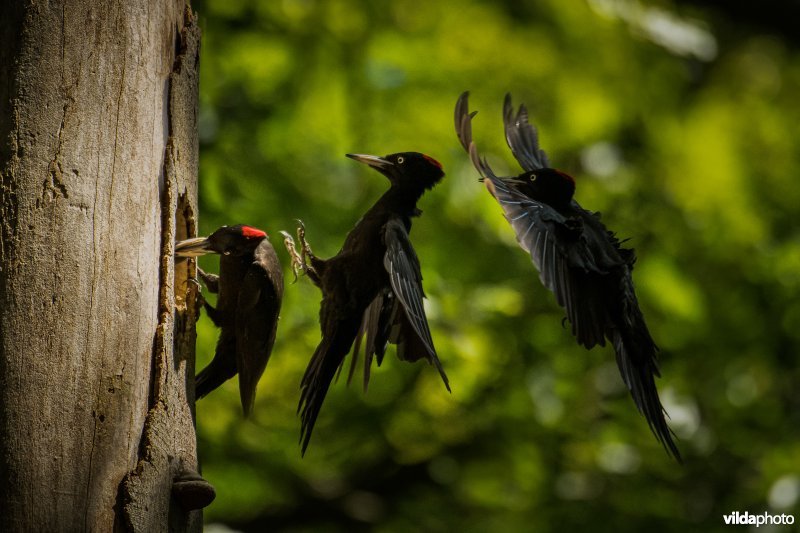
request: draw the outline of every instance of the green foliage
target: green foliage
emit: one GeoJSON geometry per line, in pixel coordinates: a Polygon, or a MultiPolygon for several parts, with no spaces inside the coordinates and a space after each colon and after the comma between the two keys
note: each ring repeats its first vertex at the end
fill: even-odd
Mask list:
{"type": "MultiPolygon", "coordinates": [[[[415,222],[412,237],[421,260],[434,339],[454,389],[448,395],[433,367],[397,362],[392,349],[364,395],[359,379],[332,385],[305,459],[299,456],[298,383],[319,338],[319,291],[303,278],[287,288],[275,351],[260,385],[253,420],[242,421],[235,379],[196,405],[203,474],[217,487],[218,498],[206,512],[206,521],[244,530],[341,531],[370,527],[380,531],[723,531],[722,515],[734,511],[797,513],[800,484],[800,405],[797,392],[800,331],[799,133],[800,55],[774,38],[716,33],[717,55],[703,60],[650,40],[640,21],[654,15],[706,31],[694,18],[632,2],[545,2],[293,0],[208,0],[196,3],[204,30],[201,73],[201,230],[207,234],[221,224],[248,223],[265,229],[288,266],[278,229],[294,230],[296,217],[305,220],[309,240],[320,257],[335,255],[349,229],[388,185],[380,175],[343,157],[346,152],[383,154],[415,149],[442,161],[448,177],[419,203],[425,214],[415,222]],[[660,390],[687,464],[680,468],[662,451],[628,396],[608,347],[584,351],[561,324],[563,314],[517,243],[498,206],[484,190],[453,132],[452,111],[458,94],[471,89],[476,141],[499,173],[518,169],[503,141],[500,111],[505,91],[527,104],[553,163],[578,177],[578,201],[603,213],[606,223],[638,250],[635,279],[642,308],[662,352],[660,390]]],[[[198,325],[198,368],[213,356],[216,332],[205,317],[198,325]]],[[[214,258],[201,261],[214,271],[214,258]]]]}

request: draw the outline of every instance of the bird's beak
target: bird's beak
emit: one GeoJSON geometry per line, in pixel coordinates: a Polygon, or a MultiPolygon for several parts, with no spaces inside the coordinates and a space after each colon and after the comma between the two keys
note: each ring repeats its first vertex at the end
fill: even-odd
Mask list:
{"type": "Polygon", "coordinates": [[[175,255],[178,257],[198,257],[214,251],[210,249],[208,239],[203,237],[188,239],[177,243],[175,247],[175,255]]]}
{"type": "Polygon", "coordinates": [[[346,156],[357,161],[379,170],[386,170],[394,166],[393,162],[377,156],[360,154],[346,154],[346,156]]]}

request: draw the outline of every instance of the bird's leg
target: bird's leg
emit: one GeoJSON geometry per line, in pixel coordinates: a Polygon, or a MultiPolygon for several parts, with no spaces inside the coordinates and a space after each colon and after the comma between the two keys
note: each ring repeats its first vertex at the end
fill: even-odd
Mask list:
{"type": "Polygon", "coordinates": [[[284,231],[279,231],[284,238],[284,245],[290,256],[291,262],[291,268],[295,278],[294,282],[296,282],[298,278],[298,271],[306,272],[306,266],[301,255],[297,252],[294,240],[290,234],[284,231]]]}
{"type": "MultiPolygon", "coordinates": [[[[196,302],[198,306],[202,305],[210,319],[217,327],[221,327],[221,316],[218,310],[209,304],[202,294],[201,290],[198,289],[196,296],[196,302]]],[[[219,276],[207,273],[198,266],[196,268],[198,276],[206,286],[207,290],[214,294],[218,293],[219,287],[219,276]]],[[[187,282],[195,283],[200,289],[200,284],[197,278],[188,278],[187,282]]]]}
{"type": "Polygon", "coordinates": [[[305,227],[303,221],[298,219],[297,235],[301,245],[301,256],[305,271],[308,276],[316,285],[320,286],[320,274],[321,268],[324,264],[324,261],[317,258],[314,254],[305,238],[305,227]]]}
{"type": "Polygon", "coordinates": [[[214,274],[209,274],[204,271],[198,266],[196,266],[197,277],[193,277],[187,278],[186,283],[192,283],[197,286],[198,290],[202,289],[202,286],[198,277],[203,281],[209,291],[214,294],[217,294],[219,289],[219,276],[214,274]]]}
{"type": "Polygon", "coordinates": [[[214,325],[218,327],[222,327],[222,316],[220,312],[210,304],[208,302],[202,295],[198,290],[197,296],[198,300],[198,304],[201,303],[206,312],[207,315],[211,320],[214,325]]]}
{"type": "MultiPolygon", "coordinates": [[[[188,284],[190,283],[196,286],[195,297],[195,309],[205,304],[205,300],[201,293],[202,286],[197,278],[193,277],[189,277],[184,281],[184,285],[187,285],[187,300],[191,293],[188,289],[188,284]]],[[[199,320],[199,311],[195,316],[195,321],[199,320]]]]}
{"type": "Polygon", "coordinates": [[[300,252],[298,253],[294,239],[290,234],[284,231],[280,232],[284,238],[284,244],[291,259],[291,267],[295,277],[296,282],[299,271],[307,275],[315,284],[319,285],[320,278],[316,267],[320,266],[322,261],[315,257],[309,245],[305,238],[305,229],[302,221],[298,220],[299,225],[297,231],[297,235],[301,245],[300,252]],[[307,259],[310,259],[310,265],[307,259]]]}
{"type": "Polygon", "coordinates": [[[219,292],[219,276],[214,274],[207,273],[198,266],[197,265],[196,270],[198,275],[211,293],[216,294],[219,292]]]}

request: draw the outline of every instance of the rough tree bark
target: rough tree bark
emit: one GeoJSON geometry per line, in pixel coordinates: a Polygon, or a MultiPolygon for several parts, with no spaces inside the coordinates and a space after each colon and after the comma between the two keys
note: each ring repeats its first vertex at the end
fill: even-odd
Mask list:
{"type": "Polygon", "coordinates": [[[200,530],[200,511],[188,511],[172,496],[174,478],[198,468],[193,420],[194,306],[184,306],[195,289],[186,283],[186,266],[172,266],[173,241],[195,234],[197,143],[196,135],[198,31],[185,0],[11,0],[0,2],[0,531],[200,530]]]}

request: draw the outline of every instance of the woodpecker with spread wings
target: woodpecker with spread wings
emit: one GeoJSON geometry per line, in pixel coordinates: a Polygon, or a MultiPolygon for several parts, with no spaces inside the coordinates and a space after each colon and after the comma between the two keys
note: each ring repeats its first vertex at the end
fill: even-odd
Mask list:
{"type": "Polygon", "coordinates": [[[330,384],[337,372],[341,370],[346,355],[353,349],[348,381],[352,378],[362,341],[364,345],[364,388],[368,384],[371,362],[375,356],[380,366],[388,342],[396,345],[400,360],[415,361],[424,358],[437,368],[448,390],[449,383],[435,350],[423,306],[424,295],[419,261],[409,238],[412,218],[421,214],[416,205],[421,196],[441,180],[444,175],[441,164],[429,156],[414,151],[381,156],[346,154],[351,158],[375,169],[390,180],[390,188],[367,212],[349,233],[339,253],[330,259],[321,259],[315,256],[305,239],[305,229],[301,222],[297,231],[301,252],[296,251],[292,237],[283,231],[285,245],[292,258],[293,269],[302,271],[323,291],[320,316],[322,339],[309,363],[301,383],[301,399],[297,410],[301,413],[301,436],[302,454],[306,450],[317,418],[330,384]]]}
{"type": "Polygon", "coordinates": [[[515,113],[510,95],[506,95],[503,112],[506,142],[525,172],[513,177],[497,177],[484,158],[480,157],[472,137],[471,123],[476,112],[469,113],[467,91],[458,100],[455,109],[456,134],[489,191],[501,206],[522,248],[529,253],[544,286],[554,293],[557,303],[563,307],[578,343],[589,349],[596,345],[604,346],[607,339],[613,346],[620,373],[638,409],[645,417],[652,431],[668,452],[680,461],[680,454],[665,419],[665,411],[660,401],[654,379],[660,375],[657,363],[658,349],[649,332],[635,294],[631,275],[636,258],[633,250],[626,248],[601,222],[599,214],[586,211],[574,199],[575,179],[567,174],[550,167],[547,155],[539,147],[537,129],[529,123],[527,110],[523,104],[515,113]]]}

